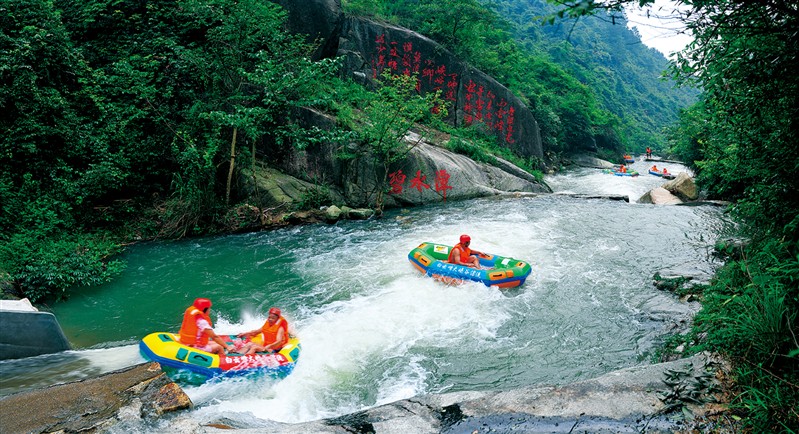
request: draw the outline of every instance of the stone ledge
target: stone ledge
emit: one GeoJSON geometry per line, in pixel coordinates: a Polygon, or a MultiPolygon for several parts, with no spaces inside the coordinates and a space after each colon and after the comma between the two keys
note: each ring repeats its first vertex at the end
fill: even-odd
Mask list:
{"type": "Polygon", "coordinates": [[[141,418],[156,417],[166,412],[190,408],[192,403],[188,396],[173,382],[165,374],[158,363],[150,362],[137,365],[92,378],[14,394],[0,400],[0,433],[58,432],[97,432],[116,424],[122,414],[136,413],[141,418]]]}

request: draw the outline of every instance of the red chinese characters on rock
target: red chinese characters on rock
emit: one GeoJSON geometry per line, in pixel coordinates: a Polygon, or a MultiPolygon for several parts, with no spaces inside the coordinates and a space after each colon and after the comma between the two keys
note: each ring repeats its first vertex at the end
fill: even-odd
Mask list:
{"type": "Polygon", "coordinates": [[[389,174],[389,184],[391,188],[390,193],[393,194],[401,194],[403,190],[403,186],[402,186],[406,179],[406,175],[403,174],[401,170],[399,170],[389,174]]]}
{"type": "MultiPolygon", "coordinates": [[[[454,103],[458,101],[457,95],[460,83],[458,74],[447,70],[447,65],[438,64],[432,59],[424,59],[421,52],[415,49],[412,41],[391,41],[384,33],[375,37],[375,50],[371,62],[373,78],[377,78],[387,67],[392,73],[406,75],[419,74],[416,89],[421,92],[422,84],[433,91],[441,91],[444,99],[454,103]]],[[[461,108],[464,113],[463,120],[467,126],[480,121],[500,136],[508,143],[514,143],[514,126],[516,109],[504,98],[499,98],[482,84],[476,83],[472,79],[463,87],[465,92],[463,105],[461,108]]]]}
{"type": "MultiPolygon", "coordinates": [[[[447,191],[454,189],[449,184],[450,174],[444,169],[436,171],[435,178],[435,190],[446,200],[447,191]]],[[[401,194],[403,191],[403,185],[407,177],[399,170],[389,174],[389,178],[390,194],[401,194]]],[[[427,176],[422,174],[421,170],[418,170],[415,177],[410,180],[410,188],[416,188],[420,193],[424,190],[432,187],[426,183],[427,176]]]]}
{"type": "Polygon", "coordinates": [[[491,129],[498,133],[502,134],[503,139],[508,143],[515,143],[513,136],[515,117],[515,109],[507,100],[503,98],[498,101],[495,94],[490,91],[486,91],[483,85],[478,84],[469,79],[469,83],[464,86],[466,94],[464,97],[465,102],[463,106],[465,124],[470,125],[475,122],[482,122],[491,129]]]}
{"type": "Polygon", "coordinates": [[[418,170],[416,176],[411,181],[411,188],[416,188],[420,192],[422,192],[422,189],[430,189],[430,185],[423,182],[426,180],[426,175],[422,175],[420,170],[418,170]]]}
{"type": "Polygon", "coordinates": [[[376,37],[375,42],[375,52],[371,61],[373,74],[373,78],[377,78],[387,66],[393,74],[401,74],[409,76],[420,71],[422,60],[421,52],[413,50],[413,42],[405,42],[401,44],[396,41],[387,41],[385,34],[381,34],[376,37]]]}
{"type": "Polygon", "coordinates": [[[446,201],[447,190],[451,190],[453,187],[448,185],[450,175],[443,169],[436,172],[435,183],[435,190],[441,194],[442,194],[444,201],[446,201]]]}

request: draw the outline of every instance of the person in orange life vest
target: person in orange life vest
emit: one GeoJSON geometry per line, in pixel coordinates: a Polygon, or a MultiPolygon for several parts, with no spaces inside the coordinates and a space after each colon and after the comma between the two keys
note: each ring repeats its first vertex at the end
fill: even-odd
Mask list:
{"type": "Polygon", "coordinates": [[[448,262],[455,264],[463,265],[474,268],[480,268],[479,258],[474,255],[481,255],[482,253],[469,248],[470,242],[471,240],[469,235],[464,234],[460,236],[460,243],[454,246],[450,252],[448,259],[448,262]]]}
{"type": "Polygon", "coordinates": [[[656,166],[657,165],[653,165],[651,169],[652,170],[657,172],[658,170],[656,166]]]}
{"type": "Polygon", "coordinates": [[[257,352],[277,352],[287,343],[289,338],[288,329],[288,323],[285,318],[281,316],[281,309],[274,307],[269,309],[268,318],[261,328],[247,332],[238,334],[237,337],[251,337],[261,333],[263,334],[263,344],[259,345],[256,343],[250,343],[241,348],[240,352],[247,354],[253,354],[257,352]]]}
{"type": "Polygon", "coordinates": [[[205,298],[197,298],[192,305],[185,310],[183,320],[179,334],[181,343],[204,351],[217,354],[221,356],[225,355],[225,351],[229,352],[233,351],[233,347],[229,345],[212,330],[212,322],[209,316],[209,312],[212,304],[210,300],[205,298]]]}
{"type": "Polygon", "coordinates": [[[627,169],[625,165],[623,164],[621,165],[620,166],[619,172],[623,173],[627,173],[627,169]]]}

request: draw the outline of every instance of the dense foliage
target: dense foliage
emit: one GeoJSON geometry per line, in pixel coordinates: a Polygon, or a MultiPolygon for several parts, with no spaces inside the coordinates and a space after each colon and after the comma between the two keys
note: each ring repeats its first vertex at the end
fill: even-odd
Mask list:
{"type": "MultiPolygon", "coordinates": [[[[351,131],[344,136],[360,145],[351,152],[379,158],[384,170],[406,151],[397,141],[415,121],[435,119],[436,96],[418,97],[401,85],[371,93],[335,79],[335,61],[310,62],[308,46],[283,31],[285,13],[273,3],[256,0],[190,0],[145,2],[130,0],[0,0],[0,249],[0,280],[13,282],[19,292],[35,301],[62,295],[72,286],[103,283],[124,266],[114,258],[123,241],[136,237],[175,236],[208,233],[238,199],[248,166],[253,164],[256,142],[276,155],[311,138],[282,115],[298,106],[334,109],[351,131]]],[[[703,90],[699,103],[683,111],[669,135],[669,152],[694,165],[700,185],[710,196],[729,200],[752,242],[741,248],[723,249],[730,258],[706,292],[694,332],[684,338],[697,351],[707,349],[724,353],[735,363],[740,392],[734,403],[753,432],[799,432],[799,339],[799,219],[797,133],[799,129],[799,10],[791,1],[685,0],[682,18],[696,39],[671,65],[672,77],[703,90]]],[[[659,53],[641,46],[635,32],[626,29],[623,9],[631,0],[585,1],[554,6],[539,1],[497,0],[490,3],[476,0],[344,0],[347,10],[393,21],[433,37],[462,58],[496,78],[526,100],[541,127],[545,150],[553,154],[596,145],[611,158],[645,148],[663,149],[661,130],[695,94],[652,79],[666,65],[659,53]]],[[[490,141],[471,131],[447,131],[456,134],[449,146],[478,160],[490,161],[490,141]]]]}
{"type": "Polygon", "coordinates": [[[712,194],[735,201],[735,213],[743,219],[754,242],[742,255],[729,263],[708,292],[704,310],[698,319],[698,328],[707,332],[707,345],[732,357],[737,365],[738,383],[743,387],[735,405],[746,411],[748,424],[756,431],[799,432],[799,253],[799,179],[796,175],[799,159],[795,151],[799,141],[799,78],[795,73],[799,64],[799,11],[791,2],[773,1],[752,4],[722,1],[710,3],[694,2],[696,16],[689,22],[697,40],[678,60],[674,72],[698,81],[705,90],[702,104],[682,117],[683,138],[676,150],[686,155],[699,154],[696,165],[700,183],[712,194]]]}
{"type": "Polygon", "coordinates": [[[688,338],[697,351],[707,349],[724,353],[734,362],[740,391],[732,405],[747,417],[743,420],[753,432],[799,432],[799,199],[798,156],[795,150],[799,144],[799,77],[795,72],[799,66],[799,11],[794,2],[775,0],[759,2],[688,0],[682,18],[695,37],[694,42],[675,61],[671,71],[676,78],[698,84],[704,91],[698,104],[684,111],[671,133],[671,151],[694,166],[699,184],[713,197],[731,200],[733,213],[739,218],[750,243],[742,248],[722,248],[729,260],[704,294],[704,308],[697,317],[694,333],[688,338]]]}
{"type": "Polygon", "coordinates": [[[283,32],[284,12],[274,4],[257,0],[152,2],[98,0],[82,2],[31,0],[13,0],[0,3],[0,129],[0,200],[2,204],[0,264],[4,279],[13,281],[20,292],[35,301],[51,295],[61,295],[67,287],[106,281],[120,266],[108,260],[122,240],[136,236],[179,236],[202,233],[213,227],[229,201],[237,199],[231,185],[252,155],[250,144],[263,140],[267,132],[277,147],[282,131],[294,131],[281,116],[295,106],[322,104],[336,65],[332,61],[310,62],[309,49],[300,38],[283,32]],[[136,233],[120,233],[119,228],[128,226],[136,233]]]}
{"type": "Polygon", "coordinates": [[[545,152],[560,153],[597,147],[609,158],[615,160],[624,152],[642,152],[648,146],[656,150],[664,149],[666,140],[662,130],[677,120],[678,110],[695,101],[696,91],[687,88],[677,89],[673,82],[658,79],[667,66],[667,60],[658,52],[642,45],[637,34],[626,28],[624,15],[553,21],[554,25],[545,25],[547,17],[558,9],[542,1],[509,0],[486,2],[475,0],[344,0],[343,5],[353,13],[374,16],[414,29],[441,43],[457,55],[495,78],[527,102],[540,126],[545,152]]]}

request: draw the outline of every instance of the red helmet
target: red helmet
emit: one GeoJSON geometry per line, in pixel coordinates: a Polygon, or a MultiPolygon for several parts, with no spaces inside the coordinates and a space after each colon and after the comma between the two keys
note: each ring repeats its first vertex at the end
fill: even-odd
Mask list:
{"type": "Polygon", "coordinates": [[[471,239],[469,235],[464,234],[460,236],[460,243],[465,243],[470,242],[471,239]]]}
{"type": "Polygon", "coordinates": [[[270,308],[268,312],[270,315],[273,314],[277,315],[278,317],[281,315],[281,311],[279,308],[273,307],[271,308],[270,308]]]}
{"type": "Polygon", "coordinates": [[[198,309],[203,310],[212,306],[212,304],[210,300],[206,298],[197,298],[192,305],[198,309]]]}

